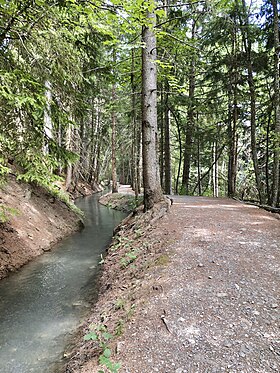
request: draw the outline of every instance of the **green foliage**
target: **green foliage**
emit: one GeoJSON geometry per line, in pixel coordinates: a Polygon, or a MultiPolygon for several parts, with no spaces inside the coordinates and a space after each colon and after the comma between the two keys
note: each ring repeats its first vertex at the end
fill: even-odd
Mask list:
{"type": "MultiPolygon", "coordinates": [[[[106,366],[106,367],[109,371],[113,373],[117,373],[121,367],[121,365],[122,364],[113,362],[110,358],[111,354],[111,350],[109,348],[105,349],[103,353],[99,358],[99,363],[102,365],[106,366]]],[[[100,372],[102,372],[101,370],[100,372]]]]}
{"type": "Polygon", "coordinates": [[[135,306],[136,308],[135,304],[132,304],[128,310],[126,314],[126,316],[128,320],[131,319],[135,312],[135,306]]]}
{"type": "MultiPolygon", "coordinates": [[[[104,178],[110,178],[110,140],[111,110],[113,106],[117,116],[117,142],[118,174],[122,176],[124,183],[131,183],[134,176],[132,155],[140,138],[134,131],[139,130],[141,121],[139,93],[141,89],[141,50],[143,46],[140,35],[142,26],[154,27],[153,22],[146,14],[154,11],[156,19],[158,86],[160,93],[158,118],[164,141],[164,118],[166,106],[173,110],[170,118],[172,167],[177,191],[182,193],[212,195],[213,191],[213,143],[218,144],[217,152],[229,143],[228,120],[232,118],[233,90],[235,85],[238,110],[236,133],[239,140],[237,162],[237,190],[241,191],[242,180],[249,180],[250,194],[255,195],[255,179],[247,175],[254,172],[249,163],[243,162],[243,143],[250,147],[250,129],[243,124],[250,119],[250,103],[247,76],[247,59],[242,34],[246,28],[252,48],[252,63],[257,102],[257,151],[260,157],[259,168],[264,193],[268,200],[273,177],[273,153],[279,149],[278,134],[274,135],[273,86],[274,75],[273,60],[273,15],[271,3],[265,1],[260,14],[258,2],[244,7],[241,1],[198,2],[190,1],[184,5],[174,2],[170,8],[165,8],[153,0],[120,0],[87,2],[76,0],[53,2],[42,0],[27,2],[1,0],[0,5],[1,14],[0,95],[0,179],[8,173],[7,158],[21,167],[20,179],[37,183],[51,189],[59,174],[64,175],[68,164],[73,164],[73,184],[80,178],[90,182],[104,178]],[[189,188],[182,183],[186,138],[191,131],[189,188]],[[52,138],[48,138],[44,127],[46,110],[52,121],[52,138]],[[47,102],[45,81],[51,82],[51,102],[47,102]],[[190,78],[194,72],[194,97],[190,99],[190,78]],[[116,100],[112,105],[111,94],[112,81],[116,87],[116,100]],[[190,109],[193,109],[194,121],[190,127],[190,109]],[[132,95],[137,98],[132,109],[132,95]]],[[[219,159],[219,195],[226,195],[229,150],[226,146],[219,159]]],[[[132,200],[129,204],[130,209],[137,208],[137,203],[132,200]]],[[[135,258],[125,257],[123,265],[135,258]]],[[[245,157],[251,157],[249,150],[245,157]]]]}
{"type": "Polygon", "coordinates": [[[115,335],[117,336],[121,336],[123,334],[125,322],[123,319],[119,319],[121,320],[118,320],[115,330],[115,335]]]}
{"type": "Polygon", "coordinates": [[[56,186],[54,183],[53,185],[48,188],[48,190],[51,194],[52,195],[57,198],[61,201],[65,203],[72,211],[82,218],[84,217],[84,212],[77,207],[71,200],[68,193],[65,192],[57,187],[56,186]]]}
{"type": "Polygon", "coordinates": [[[123,268],[127,267],[129,265],[135,261],[137,259],[138,255],[138,249],[131,249],[131,250],[126,253],[125,253],[124,257],[122,257],[120,261],[123,268]]]}
{"type": "Polygon", "coordinates": [[[34,79],[30,73],[23,70],[23,69],[18,68],[12,71],[0,70],[0,97],[5,101],[7,105],[16,109],[28,108],[34,110],[42,110],[44,106],[45,97],[44,97],[42,84],[34,79]]]}
{"type": "Polygon", "coordinates": [[[61,177],[54,175],[52,171],[54,166],[57,166],[57,160],[49,154],[44,154],[35,150],[31,149],[23,155],[18,156],[17,158],[19,165],[23,168],[24,172],[17,177],[18,179],[28,183],[35,183],[46,188],[50,188],[55,181],[61,180],[61,177]]]}
{"type": "Polygon", "coordinates": [[[18,164],[22,167],[24,171],[17,176],[17,180],[23,181],[27,183],[34,183],[45,188],[50,194],[62,201],[74,212],[79,216],[83,217],[83,213],[70,199],[69,194],[60,189],[56,184],[56,182],[62,182],[63,178],[57,175],[52,172],[53,168],[58,165],[56,158],[49,154],[45,154],[38,152],[29,150],[23,157],[18,157],[18,164]]]}
{"type": "Polygon", "coordinates": [[[2,179],[3,180],[5,176],[9,174],[11,170],[10,169],[10,168],[4,165],[5,163],[4,164],[4,159],[0,157],[0,184],[2,179]]]}
{"type": "Polygon", "coordinates": [[[11,217],[15,216],[19,214],[19,211],[16,209],[6,206],[2,204],[0,204],[0,223],[4,223],[9,221],[11,218],[11,217]]]}
{"type": "Polygon", "coordinates": [[[100,346],[101,347],[105,349],[108,346],[106,345],[109,340],[112,339],[112,336],[109,332],[108,334],[107,328],[105,325],[101,324],[99,325],[95,324],[91,324],[90,327],[91,331],[87,334],[84,336],[84,340],[87,341],[91,340],[98,341],[100,346]]]}
{"type": "Polygon", "coordinates": [[[128,205],[130,210],[135,210],[135,209],[143,204],[143,196],[141,196],[137,198],[133,197],[131,197],[128,202],[128,205]]]}
{"type": "Polygon", "coordinates": [[[116,251],[118,248],[123,246],[127,248],[130,248],[132,243],[134,241],[124,236],[117,236],[115,239],[116,242],[112,245],[110,249],[113,251],[116,251]]]}
{"type": "MultiPolygon", "coordinates": [[[[50,188],[53,182],[58,179],[56,173],[70,163],[77,162],[80,157],[65,147],[67,146],[63,139],[67,131],[77,108],[82,108],[81,101],[80,87],[83,82],[83,70],[84,64],[94,58],[88,56],[83,46],[89,32],[88,24],[88,20],[79,21],[82,17],[75,6],[74,2],[68,3],[66,7],[44,1],[36,1],[31,8],[31,3],[25,5],[13,0],[1,7],[2,14],[0,39],[3,43],[0,58],[0,152],[22,168],[22,172],[19,178],[27,182],[35,182],[43,186],[50,188]],[[50,115],[52,122],[52,138],[48,138],[45,133],[44,122],[44,115],[46,111],[46,79],[51,81],[52,92],[51,110],[50,115]],[[48,152],[42,151],[47,147],[48,152]]],[[[1,163],[1,173],[7,172],[1,163]]],[[[93,46],[90,51],[90,56],[94,51],[93,46]]]]}
{"type": "Polygon", "coordinates": [[[122,299],[117,299],[116,303],[115,304],[115,309],[117,310],[124,309],[125,303],[126,302],[122,299]]]}
{"type": "MultiPolygon", "coordinates": [[[[111,354],[112,356],[111,350],[108,346],[108,342],[113,338],[112,334],[108,333],[107,328],[106,326],[102,324],[98,325],[92,323],[90,327],[91,331],[89,333],[84,336],[84,340],[87,341],[92,340],[97,342],[99,347],[101,348],[102,352],[99,357],[99,364],[105,366],[109,371],[113,373],[117,373],[121,366],[121,364],[120,363],[116,363],[111,360],[111,354]]],[[[103,371],[98,371],[101,372],[103,371]]]]}

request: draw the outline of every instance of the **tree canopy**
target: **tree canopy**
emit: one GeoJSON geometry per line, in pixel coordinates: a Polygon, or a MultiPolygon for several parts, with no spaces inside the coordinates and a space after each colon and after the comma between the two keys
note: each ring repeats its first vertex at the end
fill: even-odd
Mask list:
{"type": "Polygon", "coordinates": [[[250,1],[243,0],[189,1],[158,0],[106,1],[62,0],[56,1],[34,0],[0,0],[0,175],[3,179],[11,170],[12,164],[16,165],[18,178],[28,182],[35,182],[53,189],[57,180],[65,181],[67,189],[74,189],[80,179],[93,185],[111,179],[132,184],[138,196],[144,183],[146,207],[150,208],[164,193],[237,197],[279,207],[280,113],[279,80],[279,8],[278,0],[250,1]],[[148,45],[152,38],[153,46],[148,45]]]}

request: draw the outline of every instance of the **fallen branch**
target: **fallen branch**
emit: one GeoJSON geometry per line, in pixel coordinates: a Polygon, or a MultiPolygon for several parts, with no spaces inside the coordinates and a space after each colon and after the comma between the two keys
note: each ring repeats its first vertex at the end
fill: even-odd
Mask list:
{"type": "Polygon", "coordinates": [[[260,208],[273,213],[280,214],[280,208],[274,207],[268,205],[264,205],[254,201],[246,200],[241,200],[235,197],[233,199],[246,204],[253,205],[260,208]]]}

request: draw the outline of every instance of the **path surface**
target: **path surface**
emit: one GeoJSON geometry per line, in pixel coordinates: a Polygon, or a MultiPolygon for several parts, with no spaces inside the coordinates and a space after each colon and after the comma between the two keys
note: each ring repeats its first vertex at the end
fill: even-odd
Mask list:
{"type": "Polygon", "coordinates": [[[169,264],[149,272],[143,286],[150,289],[149,295],[118,343],[119,349],[118,357],[122,364],[121,372],[131,373],[172,372],[180,373],[205,372],[263,372],[280,372],[280,221],[274,215],[256,208],[230,200],[187,197],[176,197],[170,213],[158,222],[153,234],[161,233],[162,237],[174,237],[173,243],[168,246],[166,253],[171,260],[169,264]]]}

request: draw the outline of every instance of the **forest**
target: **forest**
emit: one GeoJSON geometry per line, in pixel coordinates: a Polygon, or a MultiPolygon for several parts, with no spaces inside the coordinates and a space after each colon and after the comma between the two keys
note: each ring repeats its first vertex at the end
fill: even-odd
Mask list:
{"type": "Polygon", "coordinates": [[[137,197],[144,185],[146,208],[150,208],[164,193],[220,197],[229,196],[275,207],[279,206],[280,191],[279,176],[280,149],[279,6],[276,0],[251,1],[247,0],[162,1],[148,0],[89,0],[0,0],[0,70],[0,179],[5,179],[9,173],[16,172],[17,179],[42,185],[55,194],[62,194],[58,186],[64,182],[67,190],[74,190],[80,179],[94,187],[102,181],[112,180],[113,191],[117,191],[117,182],[133,185],[137,197]]]}

